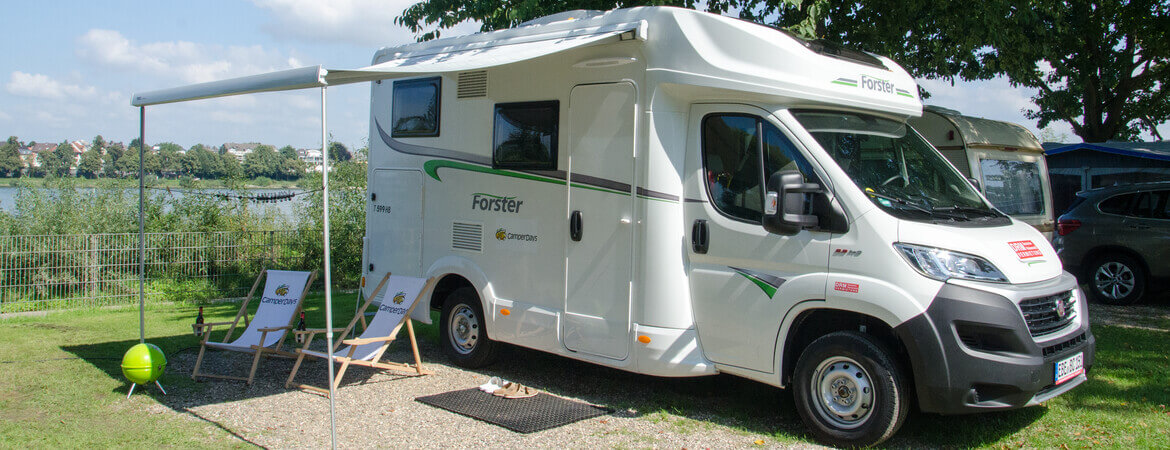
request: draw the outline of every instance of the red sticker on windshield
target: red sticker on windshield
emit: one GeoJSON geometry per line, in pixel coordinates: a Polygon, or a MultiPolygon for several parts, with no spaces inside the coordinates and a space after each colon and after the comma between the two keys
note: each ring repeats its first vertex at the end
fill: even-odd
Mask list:
{"type": "Polygon", "coordinates": [[[1018,258],[1022,260],[1030,258],[1042,257],[1043,255],[1039,248],[1030,240],[1025,241],[1018,241],[1008,242],[1008,244],[1017,255],[1018,258]]]}

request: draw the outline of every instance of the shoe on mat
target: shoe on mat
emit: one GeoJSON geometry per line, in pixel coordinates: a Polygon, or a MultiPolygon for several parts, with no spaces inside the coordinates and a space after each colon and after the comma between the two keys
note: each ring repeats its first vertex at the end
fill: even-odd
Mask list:
{"type": "Polygon", "coordinates": [[[536,389],[525,386],[516,385],[518,389],[503,396],[506,399],[512,399],[527,398],[535,396],[540,392],[536,389]]]}
{"type": "Polygon", "coordinates": [[[521,386],[520,384],[512,382],[506,382],[501,388],[496,390],[491,393],[494,395],[500,397],[504,397],[509,394],[516,392],[521,386]]]}

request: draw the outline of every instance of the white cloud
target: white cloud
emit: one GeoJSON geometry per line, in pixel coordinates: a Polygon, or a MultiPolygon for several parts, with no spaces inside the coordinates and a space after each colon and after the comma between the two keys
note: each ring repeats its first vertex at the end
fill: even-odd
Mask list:
{"type": "Polygon", "coordinates": [[[87,100],[99,96],[98,90],[92,86],[84,86],[59,82],[43,74],[31,74],[19,71],[13,71],[5,88],[11,94],[20,96],[58,100],[69,98],[87,100]]]}
{"type": "Polygon", "coordinates": [[[93,29],[78,38],[75,53],[79,58],[105,67],[128,71],[149,73],[188,83],[196,83],[290,68],[299,63],[297,58],[266,50],[259,45],[247,46],[227,46],[202,44],[180,41],[168,42],[136,43],[115,30],[93,29]]]}
{"type": "MultiPolygon", "coordinates": [[[[325,2],[317,0],[251,0],[255,5],[271,12],[274,22],[265,25],[265,30],[276,36],[294,38],[317,42],[342,42],[370,46],[397,45],[414,41],[414,37],[405,27],[395,24],[394,19],[418,0],[337,0],[325,2]]],[[[451,36],[476,32],[479,28],[478,23],[463,23],[450,30],[444,30],[444,35],[451,36]]]]}
{"type": "Polygon", "coordinates": [[[11,119],[11,116],[5,112],[4,111],[0,111],[0,120],[6,120],[4,121],[11,119]]]}

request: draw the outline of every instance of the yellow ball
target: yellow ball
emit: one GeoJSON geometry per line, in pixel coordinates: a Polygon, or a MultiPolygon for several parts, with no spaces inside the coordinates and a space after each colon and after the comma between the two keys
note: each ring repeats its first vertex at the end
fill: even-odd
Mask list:
{"type": "Polygon", "coordinates": [[[155,381],[163,375],[167,362],[164,354],[160,348],[152,344],[141,343],[133,346],[124,355],[121,366],[124,376],[134,384],[147,384],[155,381]]]}

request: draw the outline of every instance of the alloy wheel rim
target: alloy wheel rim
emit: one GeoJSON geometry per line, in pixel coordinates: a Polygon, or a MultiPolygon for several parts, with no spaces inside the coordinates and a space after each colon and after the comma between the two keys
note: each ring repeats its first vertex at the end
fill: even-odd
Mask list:
{"type": "Polygon", "coordinates": [[[1127,266],[1121,263],[1113,261],[1100,265],[1094,275],[1094,283],[1098,292],[1107,297],[1114,300],[1123,298],[1131,294],[1134,289],[1136,283],[1134,272],[1127,266]]]}
{"type": "Polygon", "coordinates": [[[814,399],[814,410],[824,420],[841,429],[854,429],[864,424],[870,416],[873,410],[875,395],[870,375],[863,367],[851,358],[836,356],[825,360],[817,368],[810,381],[814,399]]]}
{"type": "Polygon", "coordinates": [[[451,315],[448,328],[450,337],[453,347],[458,353],[466,355],[474,351],[478,341],[479,327],[479,321],[477,316],[473,310],[467,305],[459,305],[451,315]]]}

